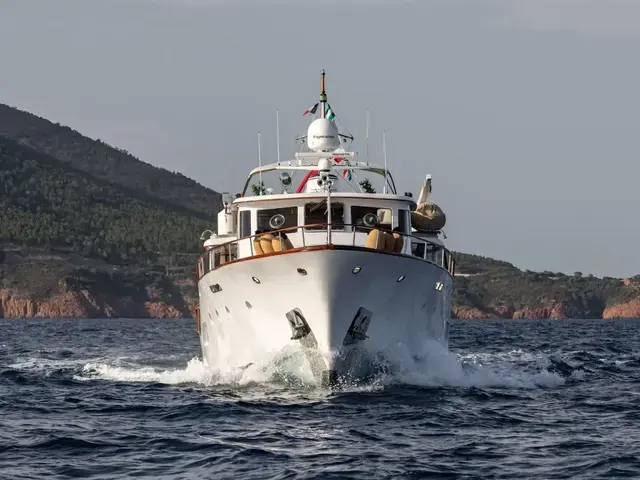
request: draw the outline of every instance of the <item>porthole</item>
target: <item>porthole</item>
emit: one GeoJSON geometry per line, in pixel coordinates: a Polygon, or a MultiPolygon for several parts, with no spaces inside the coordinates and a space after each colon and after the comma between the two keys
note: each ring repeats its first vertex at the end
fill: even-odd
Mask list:
{"type": "Polygon", "coordinates": [[[252,277],[252,279],[256,284],[260,284],[261,283],[259,279],[256,277],[252,277]]]}
{"type": "Polygon", "coordinates": [[[361,271],[362,267],[358,266],[356,266],[352,271],[353,274],[357,274],[361,271]]]}
{"type": "Polygon", "coordinates": [[[405,278],[405,276],[403,275],[399,277],[398,276],[397,282],[402,282],[405,278]]]}
{"type": "Polygon", "coordinates": [[[301,275],[303,276],[307,275],[307,271],[305,269],[301,268],[297,268],[297,272],[301,275]]]}

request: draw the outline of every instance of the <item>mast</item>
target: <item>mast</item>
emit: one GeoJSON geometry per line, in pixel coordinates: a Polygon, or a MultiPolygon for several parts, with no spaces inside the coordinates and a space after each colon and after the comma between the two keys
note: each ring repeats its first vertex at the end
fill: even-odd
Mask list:
{"type": "Polygon", "coordinates": [[[326,112],[326,106],[327,98],[325,88],[325,70],[323,69],[321,73],[321,83],[320,102],[319,100],[321,110],[320,114],[320,118],[325,118],[326,112]]]}

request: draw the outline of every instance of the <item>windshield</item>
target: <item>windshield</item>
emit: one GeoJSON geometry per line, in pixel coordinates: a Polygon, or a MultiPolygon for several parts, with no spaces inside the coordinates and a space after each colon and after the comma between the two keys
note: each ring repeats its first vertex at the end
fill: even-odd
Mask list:
{"type": "MultiPolygon", "coordinates": [[[[316,190],[322,190],[317,186],[318,170],[311,170],[289,169],[279,167],[260,173],[254,173],[247,179],[242,195],[245,197],[286,193],[305,193],[316,190]]],[[[334,184],[332,191],[339,192],[374,193],[384,193],[385,180],[384,169],[377,168],[343,169],[336,167],[331,174],[334,184]]],[[[396,188],[392,175],[388,171],[386,181],[388,187],[386,193],[396,194],[396,188]]]]}

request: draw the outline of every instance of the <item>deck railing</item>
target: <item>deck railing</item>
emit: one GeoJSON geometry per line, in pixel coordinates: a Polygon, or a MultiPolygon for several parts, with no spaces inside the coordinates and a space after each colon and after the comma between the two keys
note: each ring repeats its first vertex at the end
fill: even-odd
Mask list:
{"type": "Polygon", "coordinates": [[[206,247],[198,262],[197,269],[198,279],[209,271],[230,262],[245,258],[274,255],[314,247],[330,246],[351,248],[359,250],[375,250],[380,252],[416,258],[438,266],[448,271],[453,275],[455,271],[455,260],[453,254],[440,244],[421,237],[378,227],[368,227],[361,225],[329,223],[318,223],[267,231],[231,241],[220,245],[206,247]]]}

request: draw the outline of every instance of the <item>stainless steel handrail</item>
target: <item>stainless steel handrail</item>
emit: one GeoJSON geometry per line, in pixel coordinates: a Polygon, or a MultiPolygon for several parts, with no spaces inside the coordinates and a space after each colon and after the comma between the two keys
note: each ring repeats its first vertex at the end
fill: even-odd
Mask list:
{"type": "MultiPolygon", "coordinates": [[[[382,252],[405,256],[413,258],[418,258],[445,269],[453,275],[455,267],[455,258],[451,251],[440,244],[414,235],[383,228],[360,225],[339,223],[317,223],[290,227],[255,234],[214,246],[206,247],[201,257],[204,270],[203,275],[229,261],[238,260],[237,247],[240,242],[249,240],[251,257],[258,257],[269,254],[256,254],[253,245],[253,241],[267,233],[276,236],[287,234],[296,233],[301,230],[301,246],[293,246],[293,248],[304,248],[308,247],[305,231],[312,227],[352,227],[352,236],[350,244],[341,242],[334,243],[335,235],[325,241],[324,245],[333,245],[367,249],[369,248],[356,244],[356,233],[368,233],[375,229],[391,234],[396,233],[402,236],[405,242],[411,240],[408,246],[402,248],[411,252],[414,243],[424,245],[423,254],[419,255],[401,252],[391,252],[384,250],[376,250],[382,252]],[[427,246],[433,247],[434,258],[427,257],[427,246]],[[225,254],[227,262],[220,262],[221,253],[225,254]],[[213,268],[211,260],[210,255],[214,255],[213,268]],[[233,245],[237,246],[235,254],[232,250],[233,245]]],[[[315,242],[313,246],[319,246],[315,242]]]]}

